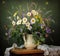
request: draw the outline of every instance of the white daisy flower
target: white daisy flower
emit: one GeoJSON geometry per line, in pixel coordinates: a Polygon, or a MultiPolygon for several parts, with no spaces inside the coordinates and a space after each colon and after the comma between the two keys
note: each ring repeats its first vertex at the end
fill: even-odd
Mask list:
{"type": "Polygon", "coordinates": [[[30,22],[28,22],[27,21],[26,26],[30,26],[30,22]]]}
{"type": "Polygon", "coordinates": [[[38,12],[36,10],[36,15],[38,15],[38,12]]]}
{"type": "Polygon", "coordinates": [[[18,25],[21,24],[22,20],[20,20],[22,19],[18,20],[16,24],[18,25]]]}
{"type": "Polygon", "coordinates": [[[14,27],[16,24],[16,23],[13,19],[12,24],[14,27]]]}
{"type": "Polygon", "coordinates": [[[36,18],[32,18],[31,20],[31,24],[34,24],[36,20],[34,19],[36,18]]]}
{"type": "Polygon", "coordinates": [[[31,16],[31,12],[29,12],[28,11],[27,16],[31,16]]]}
{"type": "Polygon", "coordinates": [[[38,15],[38,12],[34,10],[33,10],[30,12],[34,15],[32,16],[38,15]]]}
{"type": "Polygon", "coordinates": [[[27,18],[25,16],[23,19],[23,23],[24,25],[27,21],[27,18]]]}
{"type": "Polygon", "coordinates": [[[32,26],[29,26],[27,27],[29,31],[30,30],[32,29],[32,26]]]}

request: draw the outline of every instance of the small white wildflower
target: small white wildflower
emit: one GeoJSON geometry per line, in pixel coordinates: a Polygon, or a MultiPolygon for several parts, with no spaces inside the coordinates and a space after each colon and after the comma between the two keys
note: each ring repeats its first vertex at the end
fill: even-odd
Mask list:
{"type": "Polygon", "coordinates": [[[32,16],[38,15],[38,12],[34,10],[33,10],[30,12],[34,15],[32,16]]]}
{"type": "Polygon", "coordinates": [[[7,36],[8,34],[6,31],[5,35],[7,36]]]}
{"type": "Polygon", "coordinates": [[[12,24],[14,27],[16,24],[16,23],[13,19],[12,24]]]}
{"type": "Polygon", "coordinates": [[[28,11],[27,16],[31,16],[31,12],[29,12],[28,11]]]}
{"type": "Polygon", "coordinates": [[[17,25],[21,24],[22,20],[21,19],[17,21],[17,25]]]}
{"type": "Polygon", "coordinates": [[[36,15],[38,15],[38,12],[36,10],[36,15]]]}
{"type": "Polygon", "coordinates": [[[27,22],[27,18],[25,16],[23,19],[23,23],[21,24],[25,24],[27,22]]]}
{"type": "Polygon", "coordinates": [[[21,19],[19,17],[19,16],[17,16],[17,20],[21,19]]]}
{"type": "Polygon", "coordinates": [[[27,21],[26,26],[30,26],[30,22],[28,22],[27,21]]]}
{"type": "Polygon", "coordinates": [[[30,30],[32,29],[32,26],[29,26],[27,27],[29,31],[30,30]]]}

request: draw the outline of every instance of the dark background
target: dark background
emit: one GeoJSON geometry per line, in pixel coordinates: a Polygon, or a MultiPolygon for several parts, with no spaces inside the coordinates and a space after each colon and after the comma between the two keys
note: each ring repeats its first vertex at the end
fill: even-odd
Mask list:
{"type": "Polygon", "coordinates": [[[4,25],[9,25],[10,24],[8,19],[5,17],[9,16],[7,12],[9,10],[13,13],[16,8],[16,6],[17,8],[20,3],[23,7],[23,9],[26,5],[24,4],[29,3],[30,5],[31,2],[35,2],[36,3],[42,7],[48,8],[46,10],[52,9],[51,10],[54,12],[52,13],[53,17],[52,17],[55,21],[55,25],[53,27],[55,31],[52,35],[52,37],[53,41],[49,40],[51,39],[49,38],[46,39],[46,44],[51,45],[55,45],[60,46],[60,9],[59,11],[60,7],[59,9],[60,5],[59,7],[60,3],[59,5],[59,0],[0,0],[0,52],[1,56],[5,55],[4,54],[5,49],[8,47],[10,47],[9,43],[8,42],[5,38],[5,34],[6,30],[5,31],[4,25]],[[43,4],[47,1],[49,2],[48,5],[43,4]],[[12,11],[11,8],[12,5],[15,7],[12,11]]]}

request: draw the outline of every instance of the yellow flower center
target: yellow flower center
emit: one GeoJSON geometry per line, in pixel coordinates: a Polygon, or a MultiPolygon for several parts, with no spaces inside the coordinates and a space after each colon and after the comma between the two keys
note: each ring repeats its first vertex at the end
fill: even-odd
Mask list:
{"type": "Polygon", "coordinates": [[[23,20],[26,21],[26,19],[23,20]]]}
{"type": "Polygon", "coordinates": [[[34,22],[34,20],[31,21],[34,22]]]}

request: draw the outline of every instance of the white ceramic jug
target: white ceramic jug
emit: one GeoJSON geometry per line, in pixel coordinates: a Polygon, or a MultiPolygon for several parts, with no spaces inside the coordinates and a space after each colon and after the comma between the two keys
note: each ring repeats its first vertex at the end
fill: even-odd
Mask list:
{"type": "Polygon", "coordinates": [[[32,34],[26,34],[28,35],[23,35],[24,45],[26,49],[34,49],[36,46],[35,41],[32,34]]]}

